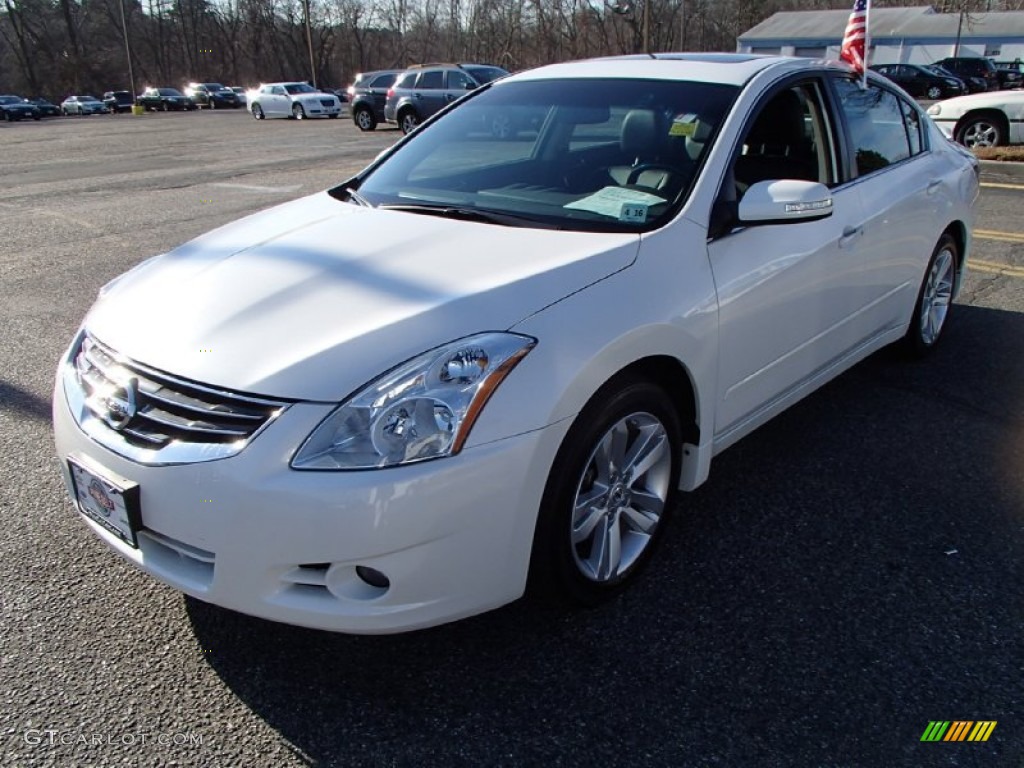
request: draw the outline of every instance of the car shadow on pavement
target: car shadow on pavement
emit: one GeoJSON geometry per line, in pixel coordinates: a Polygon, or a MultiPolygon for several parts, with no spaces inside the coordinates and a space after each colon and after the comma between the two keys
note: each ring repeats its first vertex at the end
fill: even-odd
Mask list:
{"type": "Polygon", "coordinates": [[[907,362],[890,349],[877,354],[716,458],[709,482],[682,500],[658,556],[635,587],[601,608],[560,610],[527,600],[455,624],[399,636],[346,636],[269,623],[187,599],[185,608],[208,663],[235,695],[277,732],[300,761],[312,765],[885,765],[1003,765],[1024,750],[1024,728],[1019,687],[1024,596],[1024,314],[958,305],[943,343],[927,361],[907,362]],[[991,740],[983,744],[937,745],[920,741],[930,720],[997,720],[991,740]]]}
{"type": "Polygon", "coordinates": [[[15,384],[0,379],[0,410],[10,410],[40,421],[50,422],[52,418],[52,407],[50,402],[15,384]]]}

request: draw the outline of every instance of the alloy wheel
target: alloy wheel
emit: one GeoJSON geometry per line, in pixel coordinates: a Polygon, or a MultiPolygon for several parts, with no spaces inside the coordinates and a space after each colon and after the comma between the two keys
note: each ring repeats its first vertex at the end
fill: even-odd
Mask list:
{"type": "Polygon", "coordinates": [[[952,298],[954,278],[954,256],[952,250],[947,247],[942,249],[936,257],[928,276],[922,295],[920,317],[921,340],[929,346],[936,342],[943,328],[952,298]]]}

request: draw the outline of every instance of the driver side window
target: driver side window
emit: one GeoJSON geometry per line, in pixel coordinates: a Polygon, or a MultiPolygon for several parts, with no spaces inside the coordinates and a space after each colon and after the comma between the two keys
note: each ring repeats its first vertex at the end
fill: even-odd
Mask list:
{"type": "Polygon", "coordinates": [[[761,104],[749,124],[741,144],[737,149],[733,170],[739,198],[752,185],[761,181],[781,179],[793,179],[819,182],[828,185],[836,184],[836,158],[820,86],[816,81],[791,85],[771,95],[767,101],[761,104]]]}

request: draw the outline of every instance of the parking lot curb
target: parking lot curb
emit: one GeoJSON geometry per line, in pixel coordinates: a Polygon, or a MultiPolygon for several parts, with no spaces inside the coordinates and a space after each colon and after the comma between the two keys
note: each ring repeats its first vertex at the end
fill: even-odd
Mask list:
{"type": "Polygon", "coordinates": [[[992,161],[980,160],[981,178],[982,182],[1005,183],[1017,183],[1024,184],[1024,163],[1020,162],[998,161],[992,161]]]}

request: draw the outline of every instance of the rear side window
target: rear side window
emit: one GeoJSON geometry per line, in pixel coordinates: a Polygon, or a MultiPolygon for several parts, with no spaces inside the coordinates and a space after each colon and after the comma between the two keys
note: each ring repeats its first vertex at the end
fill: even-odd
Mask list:
{"type": "Polygon", "coordinates": [[[439,89],[443,88],[444,72],[441,70],[431,70],[422,73],[416,87],[422,89],[439,89]]]}
{"type": "Polygon", "coordinates": [[[841,105],[848,128],[851,152],[855,162],[855,176],[863,176],[904,160],[921,151],[920,126],[915,119],[914,129],[916,133],[913,148],[908,133],[908,113],[898,97],[893,93],[873,85],[863,88],[848,78],[836,82],[841,105]]]}

